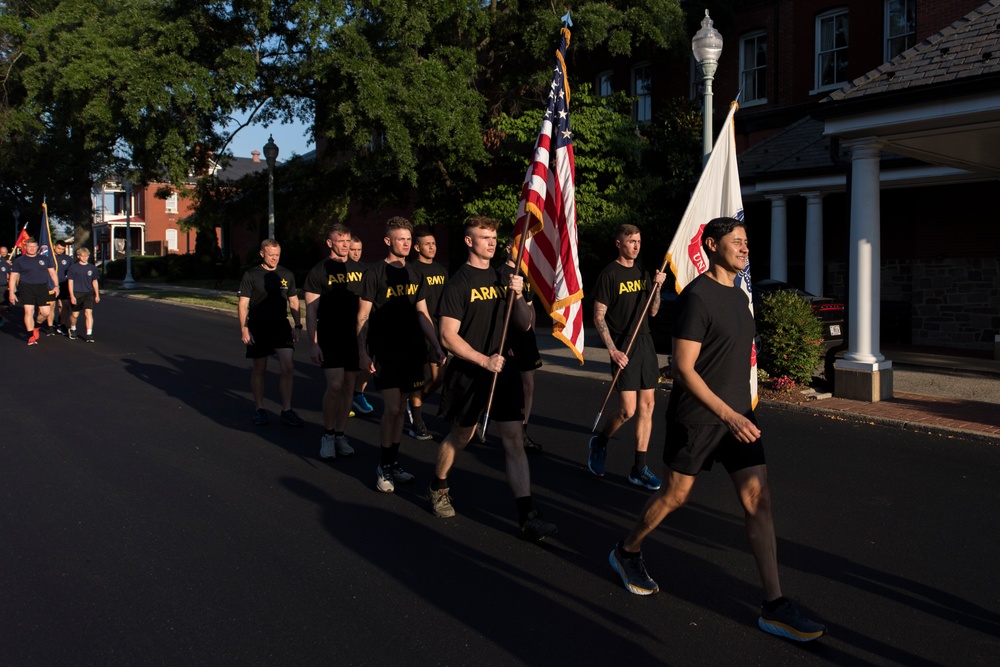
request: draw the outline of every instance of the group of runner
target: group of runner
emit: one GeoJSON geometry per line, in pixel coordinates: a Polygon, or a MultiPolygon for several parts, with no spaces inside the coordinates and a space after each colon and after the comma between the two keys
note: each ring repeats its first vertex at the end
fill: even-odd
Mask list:
{"type": "MultiPolygon", "coordinates": [[[[455,517],[449,479],[456,457],[476,435],[491,395],[490,422],[500,436],[521,532],[526,539],[538,541],[557,532],[556,525],[544,520],[532,500],[527,452],[540,449],[527,435],[534,371],[539,366],[530,293],[508,250],[508,263],[495,267],[498,222],[476,215],[465,221],[466,262],[450,276],[434,259],[437,244],[431,232],[397,216],[386,222],[387,257],[366,267],[360,264],[360,244],[345,224],[334,224],[325,240],[329,255],[308,273],[304,286],[307,336],[311,360],[323,367],[326,383],[320,456],[328,459],[355,454],[344,431],[352,408],[371,410],[363,393],[363,373],[371,375],[384,400],[375,488],[384,493],[414,479],[398,462],[405,417],[410,414],[410,435],[421,440],[432,439],[422,415],[423,400],[441,386],[440,414],[452,427],[439,446],[428,496],[432,513],[441,518],[455,517]],[[507,296],[514,295],[508,335],[502,346],[507,296]],[[352,243],[358,243],[358,256],[351,256],[352,243]]],[[[594,475],[603,478],[608,440],[627,422],[635,417],[635,457],[628,481],[654,491],[629,535],[612,549],[609,560],[628,591],[643,596],[660,590],[645,568],[640,549],[643,540],[673,511],[685,504],[697,474],[717,460],[729,471],[745,512],[748,537],[765,592],[757,625],[768,632],[804,642],[823,635],[825,627],[806,618],[782,593],[778,580],[775,540],[764,457],[747,385],[755,324],[745,296],[733,283],[747,258],[744,223],[721,217],[706,224],[702,238],[710,269],[688,286],[678,299],[674,324],[673,385],[667,410],[666,484],[653,474],[646,462],[659,368],[645,316],[657,314],[664,272],[647,273],[638,262],[642,236],[638,228],[624,224],[615,235],[619,257],[600,274],[595,291],[594,323],[617,374],[618,409],[590,441],[587,466],[594,475]]],[[[289,357],[302,327],[292,274],[277,264],[281,249],[270,239],[261,246],[262,265],[247,272],[240,287],[240,334],[254,363],[255,423],[267,423],[262,404],[263,367],[272,352],[289,357]],[[295,326],[288,324],[289,306],[295,326]]],[[[291,379],[282,374],[283,423],[295,426],[303,424],[290,406],[291,379]]]]}
{"type": "MultiPolygon", "coordinates": [[[[24,242],[23,251],[10,263],[7,248],[0,246],[0,316],[10,307],[20,305],[23,311],[23,321],[29,346],[37,345],[43,332],[48,336],[59,334],[93,344],[93,306],[100,301],[99,274],[96,266],[89,263],[90,251],[84,247],[76,250],[76,262],[68,255],[66,243],[60,239],[54,244],[52,253],[42,252],[36,239],[29,237],[24,242]],[[84,314],[85,333],[76,330],[80,312],[84,314]]],[[[0,328],[5,321],[0,317],[0,328]]]]}

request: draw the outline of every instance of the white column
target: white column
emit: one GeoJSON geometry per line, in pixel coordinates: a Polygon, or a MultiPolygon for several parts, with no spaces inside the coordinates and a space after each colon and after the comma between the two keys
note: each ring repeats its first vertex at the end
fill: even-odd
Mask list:
{"type": "Polygon", "coordinates": [[[805,291],[818,296],[823,296],[824,257],[823,252],[823,210],[822,203],[823,195],[819,192],[803,192],[802,194],[807,200],[806,217],[805,257],[805,280],[804,287],[805,291]]]}
{"type": "Polygon", "coordinates": [[[843,144],[852,153],[852,176],[850,238],[850,266],[848,310],[849,330],[849,348],[843,359],[851,367],[861,370],[878,370],[885,358],[880,352],[880,148],[874,138],[851,140],[843,144]]]}
{"type": "Polygon", "coordinates": [[[765,197],[771,202],[771,235],[770,278],[777,281],[787,282],[787,212],[785,195],[773,195],[765,197]]]}

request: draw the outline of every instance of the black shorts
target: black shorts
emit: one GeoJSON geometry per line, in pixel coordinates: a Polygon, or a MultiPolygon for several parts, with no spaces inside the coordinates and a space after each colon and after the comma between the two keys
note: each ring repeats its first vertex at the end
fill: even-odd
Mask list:
{"type": "MultiPolygon", "coordinates": [[[[439,415],[463,427],[469,427],[477,424],[485,410],[492,383],[493,374],[464,360],[452,359],[446,367],[439,415]]],[[[491,421],[502,422],[522,422],[524,413],[524,400],[521,379],[515,364],[508,359],[498,377],[490,414],[491,421]]]]}
{"type": "Polygon", "coordinates": [[[61,282],[59,285],[59,300],[63,301],[67,301],[70,299],[69,292],[68,281],[66,282],[61,282]]]}
{"type": "MultiPolygon", "coordinates": [[[[663,458],[665,464],[671,469],[680,473],[693,476],[702,470],[709,471],[715,461],[720,462],[730,474],[743,469],[765,464],[765,457],[761,438],[751,443],[740,443],[724,424],[684,424],[668,419],[663,458]]],[[[750,419],[756,423],[751,413],[750,419]]]]}
{"type": "Polygon", "coordinates": [[[72,312],[78,313],[82,310],[93,310],[95,302],[95,294],[92,292],[88,292],[84,293],[76,293],[76,304],[71,305],[72,312]]]}
{"type": "Polygon", "coordinates": [[[404,394],[413,393],[422,389],[425,383],[424,368],[425,361],[421,355],[411,353],[403,349],[391,347],[387,350],[382,351],[376,350],[371,354],[375,368],[374,380],[377,390],[397,389],[404,394]]]}
{"type": "Polygon", "coordinates": [[[257,359],[267,357],[279,349],[294,348],[294,343],[292,337],[292,329],[287,319],[269,323],[251,324],[249,329],[254,341],[252,345],[247,345],[246,358],[251,359],[257,359]]]}
{"type": "MultiPolygon", "coordinates": [[[[637,337],[629,358],[629,362],[619,376],[616,386],[617,391],[637,391],[641,389],[655,389],[659,381],[659,372],[657,356],[651,335],[647,334],[641,334],[637,337]]],[[[616,368],[612,366],[612,377],[616,368]]]]}
{"type": "Polygon", "coordinates": [[[523,372],[536,370],[542,366],[542,362],[538,348],[535,334],[533,330],[523,331],[510,330],[510,346],[513,356],[513,361],[518,371],[523,372]]]}
{"type": "Polygon", "coordinates": [[[338,369],[342,368],[347,372],[356,372],[360,370],[360,366],[357,335],[353,326],[343,326],[329,330],[320,325],[317,334],[317,340],[323,356],[322,368],[338,369]]]}
{"type": "Polygon", "coordinates": [[[46,306],[51,304],[54,299],[53,295],[49,290],[47,284],[32,284],[18,283],[17,288],[17,296],[18,300],[22,305],[37,306],[46,306]]]}

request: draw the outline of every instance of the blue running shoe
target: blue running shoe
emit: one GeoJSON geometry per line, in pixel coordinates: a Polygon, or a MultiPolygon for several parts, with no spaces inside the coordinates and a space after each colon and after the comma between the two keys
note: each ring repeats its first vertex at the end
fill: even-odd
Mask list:
{"type": "Polygon", "coordinates": [[[593,436],[589,442],[589,448],[588,469],[596,476],[603,477],[605,473],[605,464],[607,453],[607,447],[595,447],[597,436],[593,436]]]}
{"type": "Polygon", "coordinates": [[[611,566],[619,575],[628,591],[637,595],[649,595],[657,593],[659,589],[658,584],[651,578],[646,570],[641,553],[628,558],[623,557],[619,551],[621,542],[609,553],[609,561],[611,566]]]}
{"type": "Polygon", "coordinates": [[[643,486],[650,490],[658,490],[662,484],[661,480],[657,477],[649,470],[648,466],[644,466],[640,471],[633,467],[628,479],[630,483],[639,486],[643,486]]]}
{"type": "Polygon", "coordinates": [[[774,635],[802,642],[814,640],[826,634],[826,627],[803,616],[790,600],[780,597],[780,605],[772,612],[762,608],[758,623],[760,629],[774,635]]]}
{"type": "Polygon", "coordinates": [[[352,405],[355,411],[361,414],[368,414],[372,412],[374,408],[368,401],[366,397],[363,393],[355,393],[352,405]]]}

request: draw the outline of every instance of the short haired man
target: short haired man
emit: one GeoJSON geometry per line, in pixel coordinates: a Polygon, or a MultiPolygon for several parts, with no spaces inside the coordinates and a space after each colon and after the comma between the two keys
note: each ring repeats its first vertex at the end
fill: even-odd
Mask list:
{"type": "Polygon", "coordinates": [[[68,335],[66,324],[70,318],[71,306],[67,278],[69,268],[74,264],[72,257],[67,254],[67,247],[65,241],[60,239],[54,243],[53,248],[54,254],[53,258],[59,283],[59,297],[54,303],[47,320],[48,324],[47,335],[53,335],[57,333],[63,335],[68,335]]]}
{"type": "MultiPolygon", "coordinates": [[[[542,362],[534,330],[535,318],[533,303],[533,292],[526,280],[523,297],[532,313],[531,325],[527,331],[512,330],[508,333],[513,360],[520,374],[524,399],[524,413],[522,422],[523,442],[526,451],[535,453],[543,451],[542,446],[529,437],[527,430],[533,403],[535,371],[542,366],[542,362]]],[[[513,254],[513,240],[508,240],[506,247],[507,256],[505,264],[500,268],[506,279],[518,272],[513,254]]]]}
{"type": "MultiPolygon", "coordinates": [[[[431,228],[427,226],[417,226],[413,233],[413,247],[416,253],[416,261],[409,263],[422,282],[422,288],[429,313],[436,329],[438,322],[437,311],[439,299],[447,280],[447,271],[444,266],[435,261],[437,250],[436,240],[431,228]]],[[[418,440],[429,440],[433,437],[425,425],[422,414],[423,399],[433,394],[440,386],[443,379],[440,361],[433,346],[428,345],[426,353],[425,374],[425,384],[420,391],[411,396],[408,407],[411,421],[410,435],[418,440]]]]}
{"type": "Polygon", "coordinates": [[[291,407],[294,372],[293,351],[302,328],[300,311],[294,275],[287,269],[279,265],[281,249],[279,243],[273,239],[265,239],[260,246],[261,264],[245,271],[238,292],[238,314],[242,341],[247,347],[246,358],[252,359],[251,387],[255,403],[254,424],[261,426],[268,424],[269,420],[263,405],[265,376],[269,355],[277,355],[280,367],[279,387],[282,403],[280,419],[283,424],[298,427],[305,423],[291,407]],[[294,321],[294,329],[289,326],[288,317],[289,310],[294,321]]]}
{"type": "Polygon", "coordinates": [[[734,284],[738,273],[744,269],[748,257],[747,236],[743,222],[730,218],[715,218],[703,229],[702,242],[710,267],[684,289],[676,302],[673,329],[673,385],[668,404],[664,460],[668,472],[666,484],[649,498],[627,538],[612,550],[608,559],[630,592],[644,596],[660,590],[646,571],[641,554],[641,543],[669,514],[686,504],[699,471],[710,469],[714,461],[720,462],[730,474],[745,512],[746,531],[764,591],[759,627],[767,632],[799,641],[810,641],[824,635],[826,627],[804,617],[792,603],[782,596],[776,557],[776,541],[761,433],[755,421],[749,383],[751,351],[756,331],[745,293],[734,284]]]}
{"type": "Polygon", "coordinates": [[[497,373],[491,413],[502,439],[508,482],[513,492],[522,534],[526,539],[537,541],[555,533],[558,527],[541,519],[532,502],[530,486],[530,470],[523,444],[522,418],[524,406],[521,381],[516,365],[501,346],[508,290],[513,290],[514,304],[510,325],[511,330],[525,331],[531,326],[532,313],[523,298],[524,279],[516,273],[507,278],[491,264],[497,245],[497,221],[483,216],[472,216],[466,222],[464,240],[469,249],[467,262],[450,278],[439,305],[441,336],[445,346],[454,356],[446,368],[441,410],[441,414],[452,422],[452,430],[441,443],[429,493],[434,515],[444,518],[456,515],[449,493],[448,476],[458,452],[467,446],[486,407],[493,382],[493,375],[497,373]]]}
{"type": "Polygon", "coordinates": [[[77,339],[77,322],[80,311],[84,313],[86,333],[79,337],[86,343],[94,343],[93,331],[94,323],[93,313],[94,305],[100,302],[99,276],[97,267],[89,263],[90,251],[87,247],[76,250],[77,263],[70,266],[67,272],[67,284],[68,300],[71,306],[67,335],[72,340],[77,339]]]}
{"type": "Polygon", "coordinates": [[[328,257],[315,265],[305,278],[304,293],[306,308],[307,335],[310,343],[310,359],[322,367],[326,383],[322,401],[324,434],[321,439],[320,456],[326,459],[355,455],[345,433],[351,408],[352,394],[359,369],[359,360],[356,329],[358,297],[363,271],[361,266],[349,257],[351,230],[346,224],[336,223],[329,229],[325,243],[328,249],[328,257]]]}
{"type": "Polygon", "coordinates": [[[628,478],[630,483],[654,490],[660,488],[661,482],[646,465],[646,456],[651,432],[656,388],[659,381],[657,358],[647,318],[642,317],[652,290],[652,300],[649,316],[656,316],[660,304],[659,293],[666,274],[657,270],[652,279],[638,260],[641,247],[641,234],[638,227],[625,223],[616,232],[615,242],[619,256],[598,275],[594,290],[594,324],[609,353],[613,374],[621,369],[616,386],[619,399],[619,409],[612,414],[601,432],[590,439],[588,467],[595,476],[602,477],[605,473],[605,463],[608,440],[629,420],[635,415],[635,448],[634,463],[628,478]],[[631,352],[626,356],[625,349],[637,326],[638,332],[631,352]]]}
{"type": "Polygon", "coordinates": [[[442,363],[444,357],[426,305],[421,281],[406,261],[412,245],[412,225],[407,219],[396,216],[387,221],[384,240],[388,248],[386,260],[371,265],[363,275],[357,319],[357,337],[361,367],[368,368],[373,372],[376,385],[383,396],[384,410],[380,424],[380,463],[377,468],[376,489],[382,492],[394,492],[396,483],[412,482],[413,476],[399,465],[398,456],[402,434],[406,400],[424,386],[423,362],[426,357],[424,339],[429,341],[442,363]]]}
{"type": "Polygon", "coordinates": [[[59,296],[59,288],[55,266],[50,256],[38,254],[39,246],[36,239],[30,237],[25,241],[24,253],[15,258],[12,266],[11,277],[8,286],[8,299],[11,305],[22,304],[24,311],[23,319],[28,337],[27,345],[37,345],[40,331],[35,326],[45,323],[51,311],[52,301],[59,296]]]}
{"type": "Polygon", "coordinates": [[[8,259],[8,248],[5,246],[0,246],[0,329],[4,326],[3,316],[8,308],[8,299],[7,288],[9,283],[12,266],[8,259]]]}
{"type": "MultiPolygon", "coordinates": [[[[354,411],[360,414],[370,414],[374,409],[366,397],[365,392],[367,385],[371,378],[371,375],[368,369],[362,368],[357,375],[354,388],[352,406],[354,411]]],[[[368,265],[362,261],[363,243],[361,239],[356,235],[352,233],[349,248],[349,259],[355,262],[360,266],[362,271],[366,270],[368,265]]]]}

